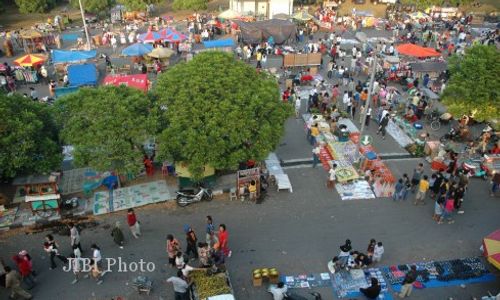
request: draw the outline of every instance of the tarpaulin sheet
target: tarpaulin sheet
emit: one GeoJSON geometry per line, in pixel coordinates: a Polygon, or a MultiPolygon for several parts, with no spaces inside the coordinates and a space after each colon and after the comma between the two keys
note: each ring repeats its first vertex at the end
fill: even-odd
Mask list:
{"type": "Polygon", "coordinates": [[[413,44],[403,44],[396,47],[397,52],[401,55],[404,55],[416,57],[427,57],[440,56],[441,54],[434,49],[413,44]]]}
{"type": "Polygon", "coordinates": [[[97,85],[97,72],[95,64],[81,64],[79,65],[72,65],[68,66],[68,75],[70,86],[74,87],[88,85],[97,85]]]}
{"type": "Polygon", "coordinates": [[[295,36],[296,29],[296,25],[290,21],[284,20],[272,19],[268,20],[253,22],[246,22],[235,20],[235,22],[240,26],[243,41],[249,43],[258,43],[268,39],[271,35],[272,36],[276,44],[282,44],[295,36]]]}
{"type": "Polygon", "coordinates": [[[112,85],[116,86],[123,85],[139,89],[143,91],[148,91],[148,85],[147,74],[137,74],[133,75],[109,75],[104,78],[103,85],[112,85]]]}
{"type": "Polygon", "coordinates": [[[52,62],[56,64],[59,63],[63,63],[76,62],[83,61],[88,59],[95,58],[97,54],[97,50],[83,51],[79,51],[59,50],[51,50],[52,56],[52,62]]]}
{"type": "Polygon", "coordinates": [[[231,39],[220,39],[222,40],[204,41],[203,44],[205,48],[217,48],[230,47],[234,47],[235,45],[234,41],[231,39]]]}

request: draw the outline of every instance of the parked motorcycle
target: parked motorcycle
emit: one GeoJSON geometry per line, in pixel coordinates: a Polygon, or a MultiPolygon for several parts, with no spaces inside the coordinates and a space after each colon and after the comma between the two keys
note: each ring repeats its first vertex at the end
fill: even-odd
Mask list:
{"type": "Polygon", "coordinates": [[[199,187],[198,191],[190,190],[181,190],[177,192],[176,191],[177,195],[176,200],[178,205],[182,207],[188,206],[190,204],[197,202],[206,201],[210,201],[213,199],[213,195],[212,190],[207,188],[201,187],[199,187]]]}

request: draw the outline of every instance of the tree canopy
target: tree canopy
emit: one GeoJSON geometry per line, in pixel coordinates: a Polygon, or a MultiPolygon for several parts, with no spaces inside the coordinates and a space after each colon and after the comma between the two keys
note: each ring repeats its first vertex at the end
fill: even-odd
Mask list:
{"type": "Polygon", "coordinates": [[[208,2],[208,0],[174,0],[173,4],[173,8],[176,10],[195,10],[195,11],[208,9],[207,8],[208,2]]]}
{"type": "Polygon", "coordinates": [[[102,86],[98,88],[83,88],[58,100],[55,106],[56,117],[62,128],[61,135],[64,142],[74,146],[74,158],[76,166],[89,166],[98,171],[116,171],[120,173],[127,173],[136,174],[143,168],[142,159],[144,154],[143,145],[154,132],[155,128],[154,118],[152,118],[150,100],[143,92],[127,87],[102,86]]]}
{"type": "Polygon", "coordinates": [[[16,94],[9,96],[0,93],[0,131],[0,176],[4,178],[12,178],[18,175],[37,173],[44,173],[60,169],[62,161],[62,149],[58,143],[56,126],[52,121],[49,109],[45,105],[16,94]]]}
{"type": "Polygon", "coordinates": [[[162,1],[160,0],[117,0],[117,2],[122,4],[130,11],[145,11],[148,4],[156,4],[162,1]]]}
{"type": "Polygon", "coordinates": [[[218,169],[235,169],[240,162],[251,159],[262,160],[277,146],[284,132],[284,122],[292,111],[291,106],[280,101],[279,89],[275,79],[265,73],[257,73],[255,69],[240,61],[235,60],[232,55],[217,51],[200,53],[189,62],[178,64],[159,76],[155,89],[164,124],[158,137],[158,154],[160,158],[187,162],[190,170],[194,177],[199,179],[206,164],[218,169]]]}
{"type": "Polygon", "coordinates": [[[419,9],[425,9],[429,7],[435,6],[452,5],[450,6],[466,5],[473,2],[475,0],[401,0],[402,5],[403,4],[410,5],[414,5],[419,9]]]}
{"type": "MultiPolygon", "coordinates": [[[[83,8],[84,6],[85,11],[93,13],[99,13],[105,11],[111,7],[114,3],[114,0],[81,0],[82,4],[83,8]]],[[[75,8],[79,8],[79,0],[70,0],[71,5],[75,8]]]]}
{"type": "Polygon", "coordinates": [[[46,12],[55,6],[56,2],[55,0],[15,0],[15,2],[18,7],[20,12],[24,14],[33,13],[42,13],[46,12]]]}
{"type": "Polygon", "coordinates": [[[475,119],[482,121],[486,121],[499,118],[500,114],[500,54],[494,46],[477,45],[467,49],[464,56],[453,55],[449,60],[449,69],[451,77],[442,96],[444,103],[452,115],[459,116],[472,112],[475,113],[475,119]]]}

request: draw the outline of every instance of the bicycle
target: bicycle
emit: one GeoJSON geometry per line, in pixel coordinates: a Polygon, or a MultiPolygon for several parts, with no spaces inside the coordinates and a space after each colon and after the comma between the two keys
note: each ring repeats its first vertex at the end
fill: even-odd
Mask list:
{"type": "Polygon", "coordinates": [[[436,131],[440,129],[441,125],[441,121],[439,112],[436,110],[432,110],[431,112],[426,115],[426,120],[430,122],[430,126],[432,130],[436,131]]]}

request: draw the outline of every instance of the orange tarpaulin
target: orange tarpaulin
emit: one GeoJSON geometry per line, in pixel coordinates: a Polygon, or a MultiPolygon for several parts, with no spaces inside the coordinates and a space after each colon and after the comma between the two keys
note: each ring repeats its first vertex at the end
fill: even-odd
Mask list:
{"type": "Polygon", "coordinates": [[[440,56],[441,54],[434,49],[432,48],[424,47],[413,44],[403,44],[396,47],[398,53],[402,55],[404,55],[416,57],[427,57],[440,56]]]}

